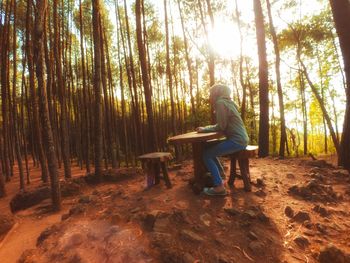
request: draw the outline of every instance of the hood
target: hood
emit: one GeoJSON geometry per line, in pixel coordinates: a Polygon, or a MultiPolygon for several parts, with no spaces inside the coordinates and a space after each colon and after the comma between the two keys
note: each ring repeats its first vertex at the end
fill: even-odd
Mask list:
{"type": "Polygon", "coordinates": [[[214,102],[215,102],[220,98],[225,98],[230,99],[231,91],[229,87],[225,85],[221,84],[216,84],[212,86],[210,90],[210,95],[213,101],[214,102]]]}

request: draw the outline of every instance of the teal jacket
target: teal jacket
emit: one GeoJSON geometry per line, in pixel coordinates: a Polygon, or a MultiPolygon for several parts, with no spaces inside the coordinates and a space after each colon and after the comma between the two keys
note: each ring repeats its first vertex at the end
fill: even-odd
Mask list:
{"type": "Polygon", "coordinates": [[[208,132],[219,131],[223,132],[228,139],[233,141],[243,146],[247,146],[249,142],[249,138],[243,122],[235,104],[231,99],[223,97],[219,97],[216,101],[214,107],[216,115],[217,124],[204,127],[204,130],[201,132],[208,132]]]}

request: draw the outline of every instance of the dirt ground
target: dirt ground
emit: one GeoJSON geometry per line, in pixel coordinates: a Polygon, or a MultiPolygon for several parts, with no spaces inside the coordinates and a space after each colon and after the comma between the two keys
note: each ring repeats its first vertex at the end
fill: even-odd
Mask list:
{"type": "MultiPolygon", "coordinates": [[[[314,161],[304,158],[279,160],[274,158],[256,159],[251,160],[250,171],[253,184],[252,192],[244,192],[242,180],[236,180],[235,187],[227,187],[229,194],[224,197],[209,197],[202,195],[194,195],[188,185],[193,169],[191,161],[183,161],[181,167],[170,165],[170,178],[174,187],[168,190],[163,182],[147,190],[144,189],[144,175],[140,169],[120,169],[112,172],[116,174],[123,174],[123,180],[95,185],[82,185],[78,195],[68,197],[63,199],[61,211],[56,213],[50,212],[50,200],[46,200],[35,206],[18,212],[14,216],[15,224],[9,232],[0,238],[0,262],[132,262],[221,262],[256,263],[279,262],[287,263],[298,262],[350,262],[350,176],[346,171],[338,169],[331,165],[334,161],[332,157],[325,157],[321,160],[314,161]]],[[[16,173],[11,182],[7,184],[8,197],[0,199],[0,214],[10,212],[8,203],[19,187],[16,173]]],[[[31,172],[33,178],[32,187],[40,185],[38,168],[33,168],[31,172]]],[[[75,166],[73,170],[74,177],[80,177],[85,173],[75,166]]],[[[227,176],[229,173],[229,162],[223,159],[227,176]]]]}

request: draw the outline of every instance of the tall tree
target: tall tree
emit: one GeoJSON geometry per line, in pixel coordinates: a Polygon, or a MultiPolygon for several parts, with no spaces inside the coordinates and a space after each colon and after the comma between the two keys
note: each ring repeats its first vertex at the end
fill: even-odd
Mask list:
{"type": "Polygon", "coordinates": [[[280,141],[279,156],[283,159],[285,155],[286,135],[286,131],[285,118],[284,109],[283,94],[281,81],[280,66],[280,60],[281,62],[280,54],[279,43],[278,45],[277,37],[272,16],[270,1],[266,0],[267,8],[268,12],[269,22],[270,34],[271,34],[274,47],[275,55],[276,58],[275,63],[276,78],[277,86],[277,91],[279,104],[280,120],[280,141]]]}
{"type": "Polygon", "coordinates": [[[54,36],[54,52],[55,64],[56,72],[57,86],[59,93],[61,107],[61,121],[60,125],[61,129],[61,149],[64,166],[64,172],[65,178],[71,178],[71,167],[69,153],[69,137],[67,123],[67,113],[66,92],[66,88],[63,82],[62,69],[61,44],[59,30],[60,20],[58,14],[58,0],[53,0],[53,14],[54,36]]]}
{"type": "Polygon", "coordinates": [[[350,18],[350,4],[349,0],[330,0],[330,2],[336,29],[339,39],[341,51],[342,51],[346,81],[346,107],[344,119],[343,129],[340,146],[340,153],[338,159],[338,164],[343,166],[349,170],[350,170],[350,18]]]}
{"type": "MultiPolygon", "coordinates": [[[[36,147],[41,169],[41,177],[44,182],[48,182],[48,170],[46,158],[44,151],[42,131],[40,128],[39,112],[38,105],[38,97],[37,92],[35,86],[35,77],[33,53],[33,31],[32,8],[32,2],[31,0],[27,2],[26,27],[26,50],[28,63],[29,79],[30,98],[33,123],[33,129],[31,129],[31,133],[33,138],[32,143],[32,152],[33,158],[35,155],[35,149],[36,147]]],[[[31,116],[28,109],[28,120],[31,116]]]]}
{"type": "Polygon", "coordinates": [[[16,1],[13,1],[13,14],[14,12],[13,21],[13,76],[13,82],[12,80],[13,85],[12,90],[13,94],[12,96],[13,102],[12,106],[13,108],[12,113],[13,111],[13,128],[15,140],[15,149],[16,157],[18,165],[20,181],[20,189],[24,190],[25,188],[25,181],[23,168],[22,161],[22,157],[20,143],[18,126],[19,120],[17,112],[17,97],[16,99],[17,93],[17,36],[16,32],[17,28],[16,26],[17,20],[16,22],[17,14],[17,5],[16,1]]]}
{"type": "Polygon", "coordinates": [[[185,27],[184,20],[180,4],[180,0],[177,0],[180,17],[181,24],[183,37],[184,43],[185,55],[187,68],[189,76],[189,86],[190,92],[191,108],[192,114],[195,115],[196,111],[194,98],[193,93],[193,77],[191,61],[189,54],[188,40],[187,39],[185,32],[185,27]]]}
{"type": "Polygon", "coordinates": [[[80,36],[80,42],[81,60],[81,64],[83,91],[83,117],[84,133],[82,134],[83,146],[85,164],[87,173],[90,173],[90,157],[89,153],[90,147],[90,136],[88,106],[88,90],[86,78],[85,60],[84,37],[84,32],[82,4],[81,0],[79,0],[79,14],[80,36]]]}
{"type": "Polygon", "coordinates": [[[166,64],[167,82],[169,89],[170,98],[171,110],[171,122],[172,134],[176,136],[176,125],[175,118],[176,116],[175,107],[173,95],[173,88],[172,73],[170,63],[170,58],[169,37],[168,17],[167,4],[167,0],[164,0],[164,4],[165,24],[165,28],[166,36],[165,34],[166,46],[166,64]]]}
{"type": "Polygon", "coordinates": [[[147,57],[143,35],[142,33],[145,28],[142,28],[141,19],[141,15],[143,12],[141,6],[141,0],[136,0],[135,8],[136,18],[136,29],[137,43],[139,56],[139,60],[141,65],[141,69],[142,81],[144,89],[145,101],[147,114],[148,128],[148,139],[149,137],[148,146],[148,150],[154,151],[158,148],[155,129],[153,117],[152,95],[149,77],[149,73],[148,66],[147,57]]]}
{"type": "Polygon", "coordinates": [[[41,120],[43,128],[43,140],[46,147],[46,151],[47,157],[50,176],[51,189],[51,193],[53,205],[53,210],[60,210],[61,198],[57,159],[53,137],[49,115],[47,95],[45,78],[44,77],[44,67],[45,63],[44,58],[44,34],[45,22],[44,22],[47,11],[47,0],[36,0],[35,17],[34,40],[34,56],[36,68],[36,73],[38,84],[39,91],[41,120]]]}
{"type": "Polygon", "coordinates": [[[266,51],[266,47],[264,25],[264,19],[260,0],[254,0],[254,9],[255,17],[256,33],[259,61],[259,104],[260,108],[259,131],[259,151],[258,153],[259,157],[264,157],[268,156],[269,152],[269,109],[268,86],[268,68],[266,51]]]}
{"type": "Polygon", "coordinates": [[[101,35],[101,23],[100,25],[101,17],[101,13],[100,0],[93,0],[93,10],[92,14],[93,32],[94,58],[94,88],[95,104],[94,129],[95,135],[94,139],[95,151],[95,174],[98,178],[102,176],[102,156],[103,152],[102,147],[102,106],[101,83],[101,58],[102,60],[101,51],[101,43],[100,39],[101,35]]]}

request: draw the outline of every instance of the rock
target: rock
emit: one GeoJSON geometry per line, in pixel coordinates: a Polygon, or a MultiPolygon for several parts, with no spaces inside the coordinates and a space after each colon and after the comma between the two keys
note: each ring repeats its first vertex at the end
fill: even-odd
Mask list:
{"type": "Polygon", "coordinates": [[[183,256],[183,263],[191,263],[196,262],[196,260],[190,253],[186,252],[183,256]]]}
{"type": "Polygon", "coordinates": [[[239,223],[240,227],[245,228],[249,228],[251,225],[253,223],[248,220],[246,220],[244,221],[239,223]]]}
{"type": "Polygon", "coordinates": [[[248,210],[244,211],[242,215],[244,218],[251,219],[255,219],[257,217],[257,213],[255,211],[251,210],[248,210]]]}
{"type": "Polygon", "coordinates": [[[316,227],[319,232],[323,234],[327,234],[327,227],[326,226],[319,223],[316,223],[316,227]]]}
{"type": "Polygon", "coordinates": [[[211,216],[207,213],[200,215],[200,217],[199,217],[202,223],[207,226],[209,227],[210,226],[211,216]]]}
{"type": "Polygon", "coordinates": [[[83,205],[79,204],[77,205],[76,205],[69,210],[69,215],[72,216],[70,215],[75,215],[83,213],[87,210],[86,209],[83,205]]]}
{"type": "Polygon", "coordinates": [[[69,214],[63,214],[61,217],[61,221],[63,221],[67,220],[70,216],[69,214]]]}
{"type": "Polygon", "coordinates": [[[171,234],[166,233],[154,232],[151,234],[151,238],[152,244],[156,247],[170,247],[174,246],[174,239],[171,234]]]}
{"type": "Polygon", "coordinates": [[[169,223],[169,218],[165,217],[166,218],[156,218],[153,229],[156,232],[167,232],[167,229],[170,222],[169,223]]]}
{"type": "Polygon", "coordinates": [[[41,233],[37,239],[36,246],[38,246],[42,244],[49,236],[58,231],[58,227],[56,225],[52,225],[52,226],[47,228],[42,232],[41,233]]]}
{"type": "Polygon", "coordinates": [[[258,220],[262,222],[263,223],[268,223],[269,221],[269,217],[265,215],[262,211],[260,211],[257,216],[258,220]]]}
{"type": "Polygon", "coordinates": [[[224,226],[229,226],[230,225],[230,221],[220,218],[219,218],[217,219],[216,220],[216,221],[219,225],[224,226]]]}
{"type": "Polygon", "coordinates": [[[320,263],[350,263],[350,256],[349,254],[345,254],[345,252],[332,245],[331,245],[321,250],[318,259],[320,263]]]}
{"type": "Polygon", "coordinates": [[[61,184],[61,193],[63,197],[75,196],[76,195],[80,194],[82,189],[82,186],[85,185],[85,181],[82,179],[76,178],[78,179],[73,180],[69,180],[61,184]]]}
{"type": "Polygon", "coordinates": [[[261,189],[257,190],[259,191],[254,192],[254,194],[260,197],[266,197],[267,194],[261,189]]]}
{"type": "Polygon", "coordinates": [[[235,216],[240,214],[241,213],[237,210],[233,208],[224,208],[224,211],[228,214],[232,216],[235,216]]]}
{"type": "Polygon", "coordinates": [[[138,212],[142,209],[139,207],[137,207],[132,209],[131,208],[130,213],[134,213],[133,214],[138,212]]]}
{"type": "Polygon", "coordinates": [[[122,218],[121,214],[117,213],[115,213],[110,216],[111,224],[115,225],[119,224],[122,219],[122,218]]]}
{"type": "Polygon", "coordinates": [[[248,238],[252,240],[258,240],[258,238],[256,234],[252,231],[249,231],[247,234],[248,238]]]}
{"type": "Polygon", "coordinates": [[[143,223],[143,226],[146,230],[151,231],[152,231],[155,223],[158,212],[158,210],[154,210],[147,214],[143,215],[142,219],[143,223]]]}
{"type": "Polygon", "coordinates": [[[261,255],[261,256],[265,254],[265,247],[263,243],[259,241],[254,241],[250,242],[249,246],[248,246],[251,251],[256,255],[261,255]]]}
{"type": "Polygon", "coordinates": [[[11,212],[14,212],[25,209],[40,203],[41,202],[46,199],[50,198],[51,194],[51,189],[47,186],[43,186],[45,187],[40,187],[34,190],[24,192],[22,191],[18,193],[11,199],[10,204],[11,212]]]}
{"type": "Polygon", "coordinates": [[[294,215],[294,211],[290,206],[286,206],[284,212],[287,217],[292,218],[294,215]]]}
{"type": "Polygon", "coordinates": [[[310,219],[309,213],[301,211],[299,211],[293,218],[293,220],[297,222],[302,223],[307,220],[311,220],[310,219]]]}
{"type": "Polygon", "coordinates": [[[264,181],[262,180],[264,179],[258,178],[256,181],[256,186],[259,187],[264,187],[265,185],[264,181]]]}
{"type": "Polygon", "coordinates": [[[0,214],[0,236],[1,236],[5,234],[11,229],[15,222],[13,216],[12,216],[8,214],[0,214]]]}
{"type": "Polygon", "coordinates": [[[185,239],[196,242],[202,242],[205,240],[202,237],[195,233],[189,230],[182,230],[180,233],[181,237],[183,237],[185,239]]]}
{"type": "Polygon", "coordinates": [[[90,196],[82,196],[80,197],[78,202],[82,204],[86,204],[91,202],[91,200],[90,196]]]}
{"type": "Polygon", "coordinates": [[[343,178],[349,178],[350,175],[348,171],[344,170],[336,170],[332,172],[332,175],[336,177],[343,178]]]}
{"type": "Polygon", "coordinates": [[[307,220],[303,222],[303,224],[306,228],[311,229],[313,226],[312,222],[309,220],[307,220]]]}
{"type": "Polygon", "coordinates": [[[182,210],[175,209],[173,212],[173,214],[171,216],[173,220],[179,223],[192,224],[192,220],[189,217],[186,211],[182,210]]]}
{"type": "Polygon", "coordinates": [[[34,263],[37,261],[34,258],[35,253],[35,249],[28,249],[24,251],[18,260],[17,263],[34,263]]]}
{"type": "Polygon", "coordinates": [[[329,216],[329,214],[328,210],[327,210],[323,207],[319,205],[316,205],[313,209],[314,211],[318,213],[323,217],[325,217],[329,216]]]}
{"type": "Polygon", "coordinates": [[[310,237],[314,237],[315,236],[315,232],[313,231],[307,230],[303,232],[303,234],[310,237]]]}
{"type": "Polygon", "coordinates": [[[78,246],[84,242],[84,236],[80,233],[73,233],[69,238],[66,244],[64,244],[64,249],[71,249],[76,247],[77,246],[78,246]]]}
{"type": "Polygon", "coordinates": [[[309,240],[306,238],[302,236],[297,236],[294,240],[294,241],[299,247],[304,248],[308,247],[310,244],[309,240]]]}
{"type": "Polygon", "coordinates": [[[295,179],[295,175],[291,173],[287,173],[286,178],[291,179],[295,179]]]}
{"type": "Polygon", "coordinates": [[[217,261],[217,263],[229,263],[233,261],[231,260],[227,257],[223,255],[219,255],[221,256],[218,256],[217,261]]]}

